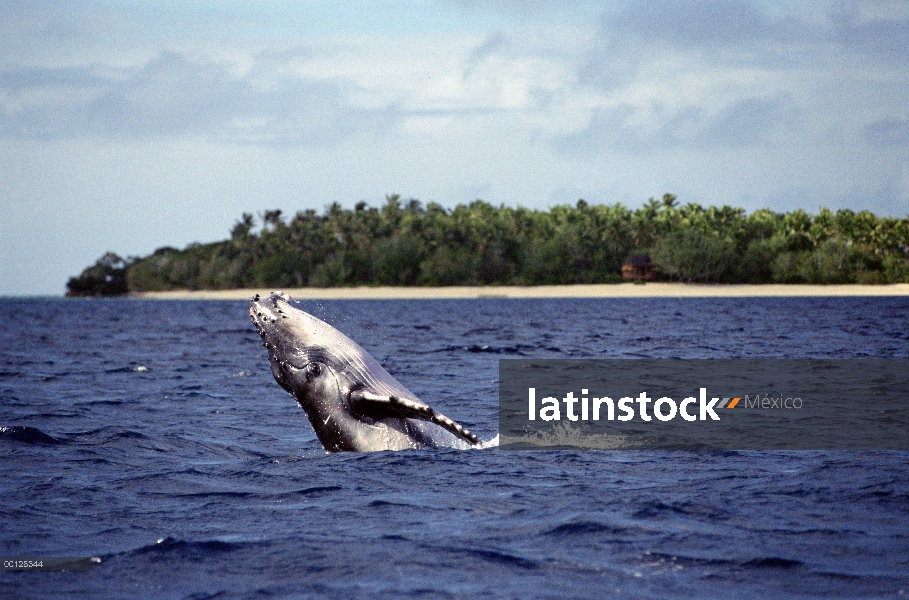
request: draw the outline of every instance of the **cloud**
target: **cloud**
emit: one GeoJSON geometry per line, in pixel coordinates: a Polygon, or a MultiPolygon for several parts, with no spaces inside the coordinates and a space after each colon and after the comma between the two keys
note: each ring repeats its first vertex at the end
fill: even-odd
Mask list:
{"type": "Polygon", "coordinates": [[[748,0],[629,0],[619,12],[605,16],[602,22],[602,36],[626,41],[637,39],[653,45],[726,52],[731,48],[752,49],[770,44],[778,48],[785,44],[790,52],[827,46],[873,53],[883,58],[906,55],[909,38],[909,11],[892,2],[858,1],[839,3],[760,3],[748,0]]]}
{"type": "Polygon", "coordinates": [[[528,13],[537,14],[541,11],[548,11],[554,8],[574,8],[578,5],[587,5],[591,4],[590,0],[566,0],[556,3],[551,0],[448,0],[449,4],[469,9],[482,10],[491,10],[524,14],[528,13]]]}
{"type": "Polygon", "coordinates": [[[618,11],[606,14],[601,18],[596,44],[579,70],[581,82],[609,91],[618,89],[645,73],[649,65],[675,59],[703,69],[760,68],[784,72],[796,69],[816,69],[820,66],[844,65],[850,55],[876,63],[909,60],[909,10],[892,8],[894,4],[883,2],[862,2],[804,5],[797,3],[758,3],[746,0],[629,0],[618,11]]]}
{"type": "Polygon", "coordinates": [[[828,37],[842,47],[883,59],[895,61],[905,61],[909,56],[909,7],[904,3],[897,4],[885,2],[852,2],[834,12],[830,18],[832,26],[828,37]]]}
{"type": "Polygon", "coordinates": [[[714,110],[698,105],[687,105],[672,109],[659,105],[644,108],[625,103],[614,107],[598,109],[593,114],[587,126],[578,131],[554,137],[552,143],[554,150],[563,154],[595,154],[605,150],[643,153],[678,148],[740,148],[777,142],[777,136],[790,134],[798,129],[800,111],[791,96],[781,95],[774,97],[745,97],[714,110]]]}
{"type": "Polygon", "coordinates": [[[11,94],[18,94],[28,89],[43,88],[84,87],[95,87],[103,84],[104,79],[96,75],[89,70],[81,67],[58,67],[60,68],[22,69],[0,72],[0,88],[11,94]]]}
{"type": "Polygon", "coordinates": [[[606,148],[640,153],[666,148],[704,149],[773,147],[782,145],[853,146],[867,142],[882,149],[898,144],[904,135],[901,122],[888,121],[888,115],[904,115],[909,81],[909,5],[872,1],[805,4],[785,2],[762,4],[746,0],[706,0],[682,1],[629,0],[617,11],[603,16],[586,58],[577,65],[576,94],[586,96],[590,114],[585,126],[552,137],[554,149],[561,153],[594,155],[606,148]]]}
{"type": "Polygon", "coordinates": [[[746,0],[631,0],[623,4],[621,10],[605,14],[601,19],[596,43],[580,71],[581,80],[610,91],[630,82],[647,70],[647,65],[673,58],[699,64],[701,68],[715,68],[717,64],[779,63],[779,54],[786,44],[811,37],[810,28],[788,16],[771,16],[746,0]]]}
{"type": "Polygon", "coordinates": [[[864,136],[866,141],[870,144],[876,146],[900,146],[905,147],[909,146],[909,120],[901,119],[887,118],[866,125],[864,129],[864,136]]]}
{"type": "Polygon", "coordinates": [[[698,132],[698,141],[706,145],[719,145],[729,147],[740,147],[760,144],[766,142],[777,143],[779,134],[788,135],[798,131],[802,112],[791,95],[780,95],[772,98],[758,97],[749,97],[743,98],[725,107],[709,119],[698,132]]]}
{"type": "Polygon", "coordinates": [[[480,45],[474,48],[468,59],[464,74],[465,78],[469,76],[473,70],[485,60],[507,46],[508,40],[506,36],[500,32],[493,32],[488,35],[480,45]]]}
{"type": "Polygon", "coordinates": [[[671,1],[637,0],[627,4],[625,10],[604,20],[604,32],[612,36],[624,38],[635,37],[657,44],[666,44],[680,46],[743,46],[766,40],[791,39],[794,33],[793,23],[786,19],[774,20],[754,7],[751,3],[737,0],[701,0],[671,1]]]}
{"type": "Polygon", "coordinates": [[[0,73],[3,112],[0,116],[0,135],[9,138],[63,139],[87,137],[145,138],[195,135],[218,141],[267,144],[325,144],[365,132],[374,134],[396,120],[395,107],[365,108],[356,106],[349,98],[359,90],[354,82],[340,78],[320,78],[295,74],[291,68],[275,68],[265,58],[240,74],[228,65],[209,60],[191,59],[180,53],[164,52],[137,68],[125,69],[97,66],[54,68],[23,68],[0,73]]]}

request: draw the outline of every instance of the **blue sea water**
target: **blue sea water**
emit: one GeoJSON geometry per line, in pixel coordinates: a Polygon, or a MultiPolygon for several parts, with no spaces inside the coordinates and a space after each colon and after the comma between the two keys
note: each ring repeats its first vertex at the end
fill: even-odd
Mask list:
{"type": "MultiPolygon", "coordinates": [[[[193,598],[596,598],[896,598],[909,594],[909,452],[733,452],[429,450],[329,455],[323,451],[301,409],[274,381],[245,302],[7,299],[0,305],[0,541],[0,556],[95,556],[101,562],[87,571],[0,571],[0,597],[193,598]]],[[[568,358],[909,358],[909,298],[741,298],[737,299],[516,299],[302,302],[301,307],[335,325],[371,352],[389,371],[425,401],[487,439],[497,434],[497,359],[521,357],[568,358]]]]}

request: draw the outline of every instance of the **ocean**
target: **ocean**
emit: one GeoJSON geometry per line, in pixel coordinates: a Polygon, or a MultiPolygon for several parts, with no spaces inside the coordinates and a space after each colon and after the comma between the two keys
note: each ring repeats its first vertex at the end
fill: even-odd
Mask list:
{"type": "MultiPolygon", "coordinates": [[[[298,404],[275,383],[244,301],[1,299],[0,347],[0,557],[96,557],[100,561],[86,571],[0,571],[0,597],[7,598],[464,598],[898,598],[909,594],[909,453],[892,451],[529,451],[444,449],[326,455],[298,404]]],[[[497,434],[499,358],[909,358],[909,298],[816,298],[378,300],[301,302],[301,307],[346,332],[424,401],[488,440],[497,434]]]]}

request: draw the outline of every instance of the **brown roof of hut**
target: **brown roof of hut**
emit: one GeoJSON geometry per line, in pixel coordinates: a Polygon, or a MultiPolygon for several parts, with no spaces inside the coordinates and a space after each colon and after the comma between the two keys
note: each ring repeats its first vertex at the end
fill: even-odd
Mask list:
{"type": "Polygon", "coordinates": [[[644,267],[652,267],[652,261],[648,255],[640,254],[631,254],[628,258],[623,264],[623,266],[644,267]]]}

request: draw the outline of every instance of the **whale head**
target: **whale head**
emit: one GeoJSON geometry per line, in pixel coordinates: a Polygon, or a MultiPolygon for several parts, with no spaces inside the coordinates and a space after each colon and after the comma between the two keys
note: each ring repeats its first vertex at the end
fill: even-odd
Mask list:
{"type": "Polygon", "coordinates": [[[305,411],[323,443],[328,439],[327,447],[336,445],[337,430],[351,414],[349,399],[351,392],[369,386],[371,378],[369,371],[385,371],[358,345],[332,326],[293,306],[289,296],[276,291],[266,298],[257,295],[251,301],[250,316],[268,352],[271,370],[278,384],[292,395],[305,411]]]}
{"type": "MultiPolygon", "coordinates": [[[[333,366],[338,363],[337,357],[330,356],[328,351],[332,338],[345,337],[329,325],[307,313],[291,306],[289,296],[279,293],[272,293],[267,299],[256,295],[251,301],[250,316],[268,352],[271,369],[276,381],[287,391],[295,395],[310,388],[314,392],[332,383],[324,381],[330,373],[326,373],[326,366],[333,366]]],[[[312,394],[301,394],[308,397],[312,394]]]]}

